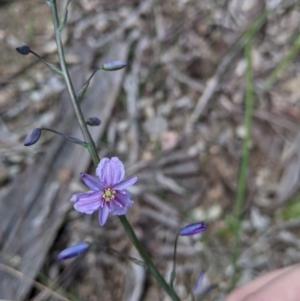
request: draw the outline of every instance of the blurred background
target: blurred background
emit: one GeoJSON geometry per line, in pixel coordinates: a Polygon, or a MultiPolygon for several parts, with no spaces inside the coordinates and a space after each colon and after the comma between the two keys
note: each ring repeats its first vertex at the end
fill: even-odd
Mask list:
{"type": "MultiPolygon", "coordinates": [[[[129,62],[126,69],[114,72],[97,72],[82,103],[84,116],[101,118],[102,126],[90,128],[101,156],[117,156],[125,162],[127,175],[137,175],[140,181],[130,190],[135,204],[126,215],[146,249],[165,276],[169,278],[172,267],[173,246],[177,230],[190,222],[205,220],[209,229],[201,236],[179,238],[178,246],[176,290],[182,300],[191,300],[191,289],[200,271],[205,268],[209,281],[218,286],[204,300],[223,300],[230,286],[234,231],[236,227],[233,212],[240,178],[246,176],[242,210],[241,237],[237,267],[238,284],[244,283],[265,272],[299,262],[300,256],[300,181],[300,63],[300,3],[296,0],[127,0],[72,0],[69,6],[68,22],[62,33],[68,66],[77,92],[94,69],[110,59],[129,62]],[[239,173],[243,143],[250,130],[248,165],[239,173]],[[248,80],[248,92],[253,86],[252,112],[246,104],[246,67],[253,78],[248,80]],[[245,57],[246,31],[252,28],[253,38],[247,45],[251,59],[245,57]],[[245,111],[252,122],[248,130],[245,126],[245,111]]],[[[23,146],[24,139],[31,128],[48,127],[82,139],[63,81],[32,55],[22,56],[14,50],[23,42],[49,62],[58,65],[50,9],[44,0],[0,1],[0,249],[0,298],[8,300],[79,300],[132,301],[169,300],[146,270],[128,259],[128,255],[140,259],[116,217],[110,216],[104,228],[98,225],[97,214],[85,215],[76,212],[69,201],[72,193],[86,190],[79,177],[80,172],[94,173],[95,169],[86,150],[44,131],[38,143],[28,148],[23,146]],[[80,241],[99,241],[83,256],[64,262],[55,260],[58,252],[80,241]]],[[[68,1],[57,1],[62,16],[68,1]]]]}

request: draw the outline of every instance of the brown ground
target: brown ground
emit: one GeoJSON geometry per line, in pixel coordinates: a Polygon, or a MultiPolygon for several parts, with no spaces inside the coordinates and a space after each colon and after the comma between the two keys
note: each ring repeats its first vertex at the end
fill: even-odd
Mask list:
{"type": "MultiPolygon", "coordinates": [[[[102,126],[91,131],[97,141],[100,156],[118,156],[126,162],[127,174],[137,174],[140,180],[131,190],[135,203],[127,215],[137,234],[165,276],[170,277],[174,239],[178,228],[192,221],[204,220],[209,228],[202,237],[179,238],[176,289],[182,300],[191,300],[190,290],[201,269],[207,270],[210,281],[219,286],[205,300],[223,300],[230,283],[231,271],[230,267],[233,238],[233,213],[242,143],[244,135],[245,84],[244,31],[261,14],[279,3],[279,7],[270,12],[255,36],[252,47],[252,57],[254,80],[254,105],[249,166],[242,229],[242,240],[238,268],[239,283],[246,282],[264,272],[299,262],[300,246],[299,236],[300,222],[299,186],[300,164],[299,142],[300,98],[299,32],[300,14],[299,1],[245,0],[216,1],[182,0],[159,1],[153,0],[72,0],[69,11],[69,20],[63,35],[67,58],[77,90],[83,84],[95,66],[108,59],[120,59],[129,62],[126,70],[113,73],[98,72],[83,103],[84,112],[101,118],[102,126]]],[[[129,261],[126,256],[139,257],[126,236],[117,218],[111,216],[104,227],[99,227],[96,215],[88,216],[74,212],[69,203],[70,194],[86,189],[80,182],[79,171],[95,171],[85,151],[46,132],[37,144],[28,148],[23,147],[23,140],[29,130],[35,127],[58,128],[81,138],[62,81],[31,55],[22,56],[13,51],[16,46],[25,43],[50,62],[57,64],[49,7],[43,0],[19,1],[0,6],[0,89],[0,204],[1,236],[0,298],[12,300],[64,300],[54,295],[55,291],[68,300],[131,300],[168,300],[145,269],[129,261]],[[102,245],[92,248],[84,257],[60,263],[55,259],[57,253],[68,246],[85,240],[98,242],[102,245]],[[46,287],[29,282],[32,278],[46,287]],[[117,250],[118,254],[107,247],[117,250]]],[[[58,1],[62,11],[67,1],[58,1]]]]}

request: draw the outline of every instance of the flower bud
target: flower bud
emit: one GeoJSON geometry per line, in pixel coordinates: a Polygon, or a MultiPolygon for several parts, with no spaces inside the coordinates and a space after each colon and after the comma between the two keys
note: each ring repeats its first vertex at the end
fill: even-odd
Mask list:
{"type": "Polygon", "coordinates": [[[200,294],[204,292],[205,288],[207,288],[207,279],[206,274],[204,270],[202,270],[196,280],[192,289],[192,292],[195,296],[196,295],[200,294]]]}
{"type": "Polygon", "coordinates": [[[205,231],[207,227],[204,223],[205,222],[197,222],[188,225],[184,227],[179,230],[179,235],[184,236],[189,236],[204,232],[205,231]]]}
{"type": "Polygon", "coordinates": [[[89,247],[89,243],[87,242],[81,242],[66,249],[62,251],[57,255],[57,259],[60,261],[75,257],[87,251],[89,247]]]}
{"type": "Polygon", "coordinates": [[[16,49],[17,52],[23,55],[28,55],[31,51],[30,47],[29,46],[24,44],[25,45],[18,46],[16,49]]]}
{"type": "Polygon", "coordinates": [[[200,296],[201,295],[203,299],[209,292],[217,287],[215,284],[211,284],[210,280],[207,276],[207,274],[203,269],[198,276],[191,291],[191,292],[195,297],[196,295],[200,296]]]}
{"type": "Polygon", "coordinates": [[[41,129],[37,128],[36,128],[32,130],[28,133],[28,134],[24,142],[24,146],[29,146],[35,144],[39,139],[41,135],[41,129]]]}
{"type": "Polygon", "coordinates": [[[92,118],[89,118],[86,122],[87,125],[92,126],[99,126],[101,124],[101,120],[99,118],[95,117],[90,117],[92,118]]]}
{"type": "Polygon", "coordinates": [[[102,69],[106,71],[114,71],[125,68],[127,65],[128,64],[122,61],[109,61],[111,62],[107,62],[102,65],[101,68],[102,69]]]}

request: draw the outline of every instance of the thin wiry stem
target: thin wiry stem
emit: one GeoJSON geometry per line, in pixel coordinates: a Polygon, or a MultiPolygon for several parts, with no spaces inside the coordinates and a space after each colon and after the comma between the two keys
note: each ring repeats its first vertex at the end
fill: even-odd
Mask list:
{"type": "Polygon", "coordinates": [[[240,244],[241,222],[242,222],[241,215],[245,194],[249,156],[250,140],[252,118],[253,98],[253,77],[252,73],[251,52],[252,39],[254,33],[252,28],[250,28],[247,34],[247,40],[245,46],[245,56],[247,64],[246,75],[246,97],[245,118],[244,122],[245,130],[245,136],[243,142],[241,161],[238,183],[237,194],[235,202],[235,226],[234,241],[232,261],[232,267],[233,267],[231,283],[231,287],[234,288],[236,283],[237,269],[237,262],[239,251],[240,244]]]}
{"type": "Polygon", "coordinates": [[[170,279],[170,285],[173,289],[174,285],[174,281],[176,276],[176,260],[177,250],[177,246],[179,235],[180,234],[177,234],[175,240],[174,244],[173,259],[173,266],[170,279]]]}
{"type": "Polygon", "coordinates": [[[149,270],[153,276],[172,299],[174,301],[178,301],[180,300],[173,288],[170,286],[159,272],[154,264],[144,249],[134,232],[125,215],[121,215],[123,216],[119,216],[120,220],[130,239],[135,246],[139,253],[143,259],[149,270]]]}
{"type": "Polygon", "coordinates": [[[59,59],[61,67],[66,84],[76,116],[79,123],[80,128],[84,137],[84,138],[88,145],[87,147],[94,164],[97,165],[99,161],[99,157],[93,140],[88,129],[80,107],[77,100],[75,92],[68,70],[66,63],[65,58],[61,37],[61,33],[59,29],[60,27],[57,9],[56,0],[51,0],[51,6],[52,17],[54,25],[55,37],[59,59]]]}

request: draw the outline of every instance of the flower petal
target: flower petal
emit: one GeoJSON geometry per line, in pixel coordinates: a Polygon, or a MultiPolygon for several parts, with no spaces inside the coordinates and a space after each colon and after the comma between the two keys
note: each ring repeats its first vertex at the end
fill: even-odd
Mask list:
{"type": "Polygon", "coordinates": [[[79,197],[79,200],[74,204],[74,208],[78,211],[83,213],[90,214],[99,209],[101,205],[102,201],[102,192],[97,192],[99,191],[91,193],[90,194],[79,197]]]}
{"type": "Polygon", "coordinates": [[[98,219],[100,225],[103,226],[106,222],[109,212],[109,209],[106,203],[105,202],[102,208],[99,208],[99,212],[98,219]]]}
{"type": "Polygon", "coordinates": [[[87,197],[95,191],[89,191],[87,192],[80,192],[72,195],[71,199],[70,200],[71,202],[75,202],[80,201],[78,200],[82,197],[87,197]]]}
{"type": "Polygon", "coordinates": [[[90,175],[86,173],[81,173],[81,178],[84,183],[91,189],[94,191],[103,191],[104,188],[102,182],[98,179],[97,178],[90,175]]]}
{"type": "Polygon", "coordinates": [[[116,184],[117,184],[124,178],[125,172],[123,163],[116,157],[114,157],[110,159],[106,158],[103,158],[100,162],[96,170],[96,174],[104,185],[106,187],[111,187],[116,184]]]}
{"type": "Polygon", "coordinates": [[[122,190],[123,190],[134,184],[135,184],[138,179],[136,176],[133,176],[129,177],[113,186],[113,189],[122,190]]]}
{"type": "Polygon", "coordinates": [[[124,207],[128,207],[132,206],[133,202],[134,201],[130,200],[130,192],[127,190],[123,190],[125,191],[117,191],[115,195],[116,202],[120,204],[124,207]]]}
{"type": "Polygon", "coordinates": [[[128,207],[121,207],[118,203],[117,204],[114,200],[110,202],[110,206],[111,214],[116,215],[122,215],[126,214],[126,213],[128,209],[128,207]]]}

